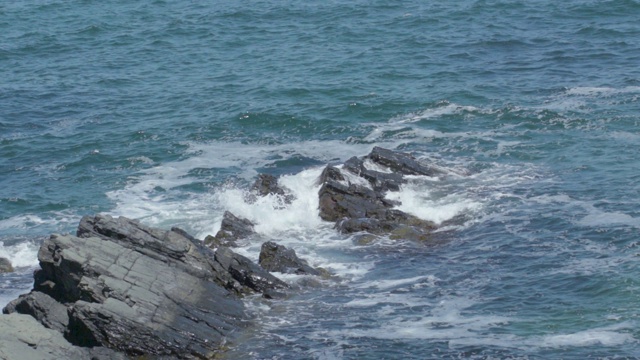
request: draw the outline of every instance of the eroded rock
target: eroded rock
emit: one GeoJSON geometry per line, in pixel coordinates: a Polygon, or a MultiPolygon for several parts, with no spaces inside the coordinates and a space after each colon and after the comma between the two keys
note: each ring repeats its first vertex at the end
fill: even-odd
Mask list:
{"type": "Polygon", "coordinates": [[[299,258],[296,254],[295,250],[286,248],[285,246],[270,241],[262,244],[261,251],[259,257],[259,265],[266,270],[271,271],[286,273],[317,275],[321,275],[322,272],[310,266],[307,261],[299,258]]]}

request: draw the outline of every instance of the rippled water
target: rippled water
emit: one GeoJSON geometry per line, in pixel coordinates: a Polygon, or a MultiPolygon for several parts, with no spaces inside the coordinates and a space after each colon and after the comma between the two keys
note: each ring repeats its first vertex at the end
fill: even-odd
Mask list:
{"type": "Polygon", "coordinates": [[[283,275],[288,282],[301,287],[299,294],[284,302],[247,299],[247,305],[260,321],[230,353],[229,358],[334,359],[371,358],[639,358],[638,210],[640,167],[640,34],[638,1],[460,1],[449,3],[369,1],[216,3],[35,0],[0,2],[0,242],[0,256],[10,257],[18,271],[0,277],[1,304],[30,289],[38,245],[51,232],[72,232],[82,215],[100,212],[131,217],[156,227],[181,226],[200,238],[216,232],[225,209],[255,221],[259,235],[242,243],[240,252],[256,260],[261,242],[272,239],[293,248],[314,265],[327,268],[337,276],[327,281],[283,275]],[[366,245],[339,234],[318,218],[315,179],[324,165],[367,153],[375,146],[404,150],[448,170],[446,178],[415,178],[397,195],[404,210],[445,225],[429,245],[383,239],[366,245]],[[250,205],[243,202],[243,193],[258,172],[274,173],[298,198],[285,210],[271,197],[250,205]]]}

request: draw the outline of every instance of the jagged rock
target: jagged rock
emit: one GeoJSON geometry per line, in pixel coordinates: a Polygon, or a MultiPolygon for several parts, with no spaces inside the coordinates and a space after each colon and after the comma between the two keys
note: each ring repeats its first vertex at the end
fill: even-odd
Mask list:
{"type": "Polygon", "coordinates": [[[327,166],[319,178],[322,185],[319,191],[319,208],[320,216],[323,220],[335,222],[338,230],[343,233],[352,233],[365,232],[377,235],[385,235],[393,239],[428,240],[430,232],[436,227],[433,222],[422,220],[414,216],[392,208],[401,204],[384,198],[387,191],[398,191],[405,182],[404,175],[421,175],[434,176],[442,172],[417,161],[408,154],[375,147],[370,154],[363,158],[353,157],[345,162],[343,169],[367,181],[371,187],[363,186],[362,181],[350,182],[348,178],[344,176],[338,168],[331,166],[327,166]]]}
{"type": "Polygon", "coordinates": [[[328,165],[327,165],[321,174],[318,180],[318,184],[322,184],[328,182],[329,180],[333,180],[338,182],[342,182],[346,181],[340,170],[334,166],[328,165]]]}
{"type": "Polygon", "coordinates": [[[284,189],[278,186],[278,182],[276,177],[272,175],[268,174],[259,174],[258,177],[252,186],[251,190],[256,191],[258,195],[263,196],[270,195],[268,194],[286,195],[284,189]]]}
{"type": "Polygon", "coordinates": [[[11,263],[8,259],[0,257],[0,273],[7,273],[12,272],[14,271],[13,267],[11,263]]]}
{"type": "Polygon", "coordinates": [[[37,291],[33,291],[23,295],[7,304],[3,311],[4,314],[18,313],[30,315],[46,327],[63,333],[66,329],[69,323],[69,319],[66,306],[60,303],[50,296],[42,292],[37,291]]]}
{"type": "Polygon", "coordinates": [[[53,235],[43,243],[38,254],[41,270],[34,272],[34,288],[31,293],[9,303],[3,312],[28,314],[36,321],[66,338],[73,345],[82,346],[77,354],[71,345],[55,345],[64,351],[71,351],[69,356],[60,355],[56,358],[118,358],[108,355],[114,351],[134,357],[168,358],[176,359],[210,358],[247,326],[249,319],[240,295],[257,292],[268,298],[278,296],[289,286],[249,260],[225,247],[215,252],[179,228],[166,231],[145,226],[134,220],[99,215],[82,218],[76,236],[53,235]],[[88,356],[84,347],[95,348],[88,356]]]}
{"type": "Polygon", "coordinates": [[[221,225],[221,228],[215,236],[208,235],[204,240],[205,245],[212,247],[217,247],[221,246],[230,247],[236,247],[237,245],[235,241],[255,234],[253,223],[247,219],[237,217],[229,211],[225,211],[221,225]]]}
{"type": "Polygon", "coordinates": [[[284,246],[271,241],[262,244],[261,251],[259,257],[259,265],[263,268],[269,271],[273,271],[285,273],[320,275],[320,271],[310,266],[305,260],[298,258],[298,257],[293,249],[289,249],[284,246]]]}
{"type": "Polygon", "coordinates": [[[228,271],[241,286],[243,288],[247,288],[269,295],[274,293],[272,291],[277,292],[288,288],[288,285],[271,274],[247,258],[238,254],[232,252],[229,248],[221,247],[216,253],[215,258],[216,262],[220,264],[224,270],[228,271]]]}
{"type": "Polygon", "coordinates": [[[60,332],[44,327],[29,315],[11,314],[0,316],[0,359],[7,360],[51,360],[68,359],[123,360],[128,359],[125,355],[103,347],[88,348],[75,346],[69,343],[60,332]]]}
{"type": "Polygon", "coordinates": [[[251,188],[251,193],[245,200],[251,203],[255,202],[258,196],[277,195],[281,201],[281,207],[283,207],[295,200],[295,196],[287,189],[278,185],[278,181],[275,176],[268,174],[259,174],[258,177],[251,188]]]}
{"type": "Polygon", "coordinates": [[[197,271],[190,273],[158,258],[153,258],[141,252],[136,248],[130,249],[112,241],[105,241],[96,237],[83,238],[53,235],[40,249],[39,260],[47,279],[63,289],[64,298],[69,304],[69,323],[66,334],[72,343],[83,346],[104,346],[133,355],[173,356],[177,358],[207,357],[216,352],[228,336],[243,326],[244,310],[242,303],[228,290],[208,279],[197,271]]]}
{"type": "Polygon", "coordinates": [[[400,186],[407,182],[403,178],[402,174],[394,173],[388,173],[367,169],[364,161],[356,157],[352,157],[344,163],[344,168],[354,174],[362,177],[370,183],[375,191],[381,192],[390,191],[396,191],[400,190],[400,186]]]}
{"type": "Polygon", "coordinates": [[[374,147],[370,154],[366,157],[374,162],[386,167],[395,172],[405,175],[419,175],[430,176],[430,177],[444,174],[442,171],[432,166],[427,165],[417,161],[414,157],[409,154],[390,150],[379,147],[374,147]]]}

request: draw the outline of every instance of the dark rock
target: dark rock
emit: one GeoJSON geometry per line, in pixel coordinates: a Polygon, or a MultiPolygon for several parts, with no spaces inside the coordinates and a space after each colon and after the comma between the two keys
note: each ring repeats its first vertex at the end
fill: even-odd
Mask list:
{"type": "MultiPolygon", "coordinates": [[[[422,220],[414,216],[392,208],[401,203],[386,199],[385,194],[389,191],[398,191],[405,182],[404,175],[421,175],[434,176],[442,173],[441,171],[417,161],[411,155],[375,147],[370,154],[363,158],[353,157],[347,160],[343,166],[344,170],[365,180],[370,184],[371,188],[361,185],[362,182],[351,183],[340,170],[332,166],[327,166],[319,179],[322,185],[319,191],[319,210],[320,216],[323,220],[336,222],[335,226],[341,233],[356,233],[365,232],[370,234],[387,236],[393,239],[408,239],[424,241],[430,238],[430,234],[435,228],[435,223],[422,220]],[[391,171],[378,171],[380,166],[391,171]]],[[[367,237],[367,242],[375,238],[367,237]]]]}
{"type": "Polygon", "coordinates": [[[404,180],[402,174],[394,173],[386,173],[374,170],[370,170],[365,167],[364,161],[356,157],[352,157],[344,163],[344,168],[352,173],[362,177],[370,183],[375,191],[381,192],[392,191],[399,191],[402,184],[406,183],[406,180],[404,180]]]}
{"type": "Polygon", "coordinates": [[[285,273],[320,275],[320,271],[310,266],[307,261],[301,259],[296,255],[295,250],[287,248],[274,242],[269,241],[262,244],[261,251],[259,257],[259,265],[263,268],[269,271],[273,271],[285,273]]]}
{"type": "Polygon", "coordinates": [[[58,302],[50,296],[44,293],[37,291],[33,291],[23,295],[7,304],[3,311],[4,314],[17,313],[30,315],[46,327],[52,329],[56,330],[62,333],[66,330],[69,320],[66,306],[58,302]]]}
{"type": "Polygon", "coordinates": [[[12,314],[0,318],[26,313],[42,330],[35,331],[53,332],[66,342],[54,344],[61,352],[52,351],[56,358],[116,358],[125,356],[176,359],[211,358],[247,326],[249,319],[240,296],[258,291],[268,298],[281,297],[289,286],[249,260],[223,246],[215,252],[179,228],[166,231],[145,226],[134,220],[98,215],[82,219],[76,236],[53,235],[43,243],[38,254],[41,270],[34,272],[34,291],[9,303],[3,312],[12,314]]]}
{"type": "Polygon", "coordinates": [[[230,247],[237,247],[235,240],[245,238],[255,234],[253,223],[247,219],[237,217],[229,211],[225,211],[221,225],[221,227],[215,237],[209,235],[204,240],[205,245],[212,247],[217,247],[221,246],[230,247]]]}
{"type": "MultiPolygon", "coordinates": [[[[243,326],[244,311],[243,304],[228,290],[208,279],[205,271],[185,271],[176,266],[174,262],[148,256],[136,248],[130,249],[112,241],[105,241],[96,237],[83,238],[54,235],[44,243],[39,253],[39,260],[48,280],[62,287],[66,294],[64,299],[69,305],[69,323],[65,334],[72,343],[83,346],[104,346],[133,355],[165,355],[180,358],[206,357],[217,351],[226,338],[243,326]]],[[[205,262],[200,264],[204,268],[209,264],[205,262]]]]}
{"type": "Polygon", "coordinates": [[[0,316],[0,359],[9,360],[48,360],[71,359],[114,360],[124,360],[129,358],[125,355],[103,347],[85,348],[72,345],[64,338],[62,333],[42,326],[30,315],[13,314],[0,316]]]}
{"type": "MultiPolygon", "coordinates": [[[[237,284],[233,284],[229,287],[244,289],[248,289],[262,293],[284,290],[289,286],[247,258],[238,254],[232,252],[229,248],[221,247],[216,251],[215,258],[216,262],[220,264],[223,269],[230,273],[237,284]]],[[[246,292],[246,290],[240,290],[246,292]]]]}
{"type": "Polygon", "coordinates": [[[444,172],[434,167],[418,162],[414,157],[409,154],[390,150],[379,147],[374,147],[370,154],[366,157],[374,162],[384,166],[398,173],[406,175],[414,175],[435,176],[444,174],[444,172]]]}
{"type": "Polygon", "coordinates": [[[7,273],[15,271],[11,263],[8,259],[0,257],[0,273],[7,273]]]}
{"type": "MultiPolygon", "coordinates": [[[[278,181],[276,177],[272,175],[268,174],[260,174],[252,186],[251,191],[258,196],[276,195],[282,199],[282,206],[289,204],[294,200],[295,200],[295,196],[291,194],[289,190],[285,188],[278,185],[278,181]]],[[[255,197],[251,197],[246,199],[251,203],[255,201],[255,197]]]]}
{"type": "Polygon", "coordinates": [[[383,213],[391,204],[387,201],[378,193],[363,186],[352,184],[346,186],[335,181],[330,180],[323,185],[319,191],[319,204],[320,216],[323,220],[330,221],[336,221],[345,218],[359,218],[370,217],[377,218],[379,214],[383,213]]]}
{"type": "Polygon", "coordinates": [[[325,183],[331,180],[339,182],[345,181],[345,179],[340,170],[333,166],[329,165],[325,167],[318,180],[318,185],[325,183]]]}

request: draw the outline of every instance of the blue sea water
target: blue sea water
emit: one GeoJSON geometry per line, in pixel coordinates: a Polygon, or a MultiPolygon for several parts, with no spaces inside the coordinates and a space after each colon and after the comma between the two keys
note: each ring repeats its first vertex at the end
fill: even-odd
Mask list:
{"type": "Polygon", "coordinates": [[[262,242],[271,239],[295,249],[300,256],[335,273],[335,279],[319,281],[300,276],[282,275],[285,280],[300,287],[299,293],[286,301],[247,300],[247,307],[260,320],[230,351],[229,358],[274,359],[512,358],[531,359],[640,358],[640,279],[638,230],[640,226],[640,2],[636,0],[514,1],[464,0],[449,2],[363,0],[314,2],[260,1],[242,2],[29,0],[0,2],[0,254],[13,260],[17,273],[0,275],[0,306],[29,289],[41,239],[54,232],[73,232],[81,216],[98,212],[140,219],[144,224],[166,228],[178,225],[200,238],[217,231],[225,209],[256,222],[259,235],[242,243],[239,252],[256,260],[262,242]],[[442,178],[415,178],[396,195],[402,210],[444,224],[430,245],[381,238],[367,245],[337,232],[318,218],[315,180],[324,165],[368,153],[375,145],[405,151],[448,170],[442,178]],[[284,209],[274,197],[246,205],[243,194],[258,172],[274,173],[298,198],[284,209]]]}

